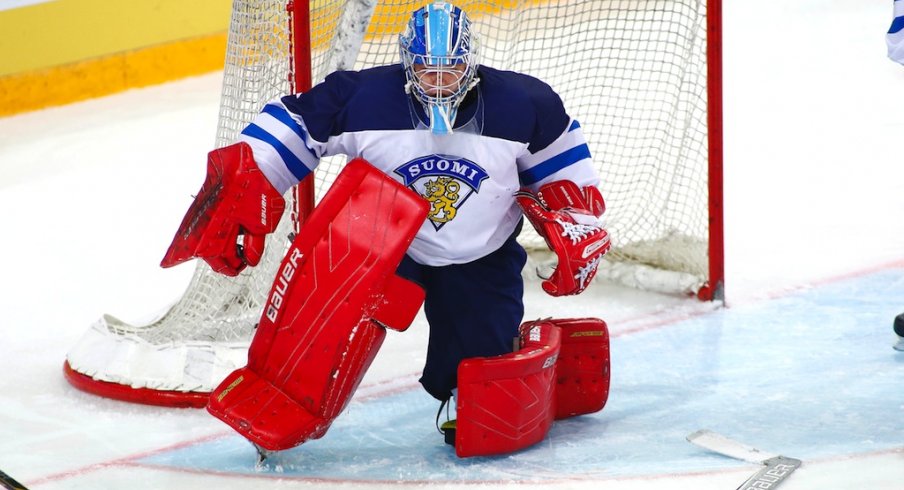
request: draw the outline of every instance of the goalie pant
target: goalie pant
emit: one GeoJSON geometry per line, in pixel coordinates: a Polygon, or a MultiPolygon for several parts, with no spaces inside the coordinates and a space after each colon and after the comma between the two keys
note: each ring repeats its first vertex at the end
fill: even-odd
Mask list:
{"type": "Polygon", "coordinates": [[[404,258],[396,272],[399,276],[419,284],[425,291],[424,311],[430,327],[426,361],[420,382],[428,393],[438,400],[448,400],[457,384],[457,369],[463,359],[500,355],[511,351],[513,339],[517,337],[519,326],[524,314],[523,296],[524,288],[521,272],[526,262],[526,252],[516,240],[520,227],[497,251],[471,262],[444,266],[429,266],[417,263],[409,255],[404,258]]]}

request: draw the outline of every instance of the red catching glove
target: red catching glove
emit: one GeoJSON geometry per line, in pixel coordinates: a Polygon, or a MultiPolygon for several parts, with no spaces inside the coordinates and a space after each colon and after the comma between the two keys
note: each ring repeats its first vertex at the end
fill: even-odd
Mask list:
{"type": "Polygon", "coordinates": [[[599,189],[594,186],[586,186],[581,189],[572,181],[560,180],[543,185],[537,192],[537,196],[548,209],[555,210],[562,210],[567,209],[599,217],[605,212],[605,203],[599,189]]]}
{"type": "Polygon", "coordinates": [[[606,208],[598,188],[590,186],[580,189],[571,181],[557,181],[542,186],[536,195],[524,189],[516,194],[516,200],[527,218],[540,235],[545,239],[548,246],[558,256],[558,263],[553,273],[541,283],[543,290],[553,296],[573,295],[583,292],[595,275],[600,261],[611,246],[609,235],[598,218],[606,208]]]}
{"type": "Polygon", "coordinates": [[[260,170],[254,160],[251,147],[246,143],[238,143],[209,152],[206,180],[190,207],[161,263],[161,267],[170,267],[194,258],[200,258],[206,261],[214,271],[230,276],[236,276],[248,265],[254,266],[258,264],[263,253],[265,242],[265,235],[274,231],[285,208],[285,201],[260,170]]]}

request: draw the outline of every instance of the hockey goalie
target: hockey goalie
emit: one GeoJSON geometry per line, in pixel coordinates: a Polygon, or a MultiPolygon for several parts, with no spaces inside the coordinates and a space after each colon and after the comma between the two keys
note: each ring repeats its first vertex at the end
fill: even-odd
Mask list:
{"type": "Polygon", "coordinates": [[[600,218],[606,209],[579,122],[569,117],[560,98],[548,85],[533,77],[479,65],[469,18],[459,7],[435,1],[413,13],[399,38],[401,63],[364,70],[335,72],[307,92],[272,100],[244,130],[236,144],[210,152],[207,179],[183,221],[161,265],[166,267],[198,257],[222,274],[233,275],[259,262],[267,234],[273,231],[284,205],[281,195],[313,172],[323,156],[354,156],[299,231],[278,270],[248,354],[248,365],[228,376],[212,394],[207,409],[264,450],[283,450],[324,435],[345,407],[379,349],[387,328],[404,332],[422,306],[430,331],[421,384],[440,404],[457,410],[439,427],[459,456],[507,453],[543,440],[555,419],[602,410],[609,391],[609,338],[605,322],[591,317],[524,322],[522,269],[527,255],[516,239],[526,216],[559,259],[556,268],[541,284],[544,291],[555,296],[579,294],[587,288],[611,242],[600,218]]]}

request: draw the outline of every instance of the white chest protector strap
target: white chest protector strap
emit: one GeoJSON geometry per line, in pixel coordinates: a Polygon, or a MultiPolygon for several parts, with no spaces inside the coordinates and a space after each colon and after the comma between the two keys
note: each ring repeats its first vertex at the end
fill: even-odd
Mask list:
{"type": "Polygon", "coordinates": [[[263,449],[281,451],[322,436],[347,404],[383,342],[386,327],[404,331],[411,323],[425,298],[422,288],[393,274],[427,215],[428,202],[360,159],[349,163],[309,218],[288,251],[278,272],[250,347],[247,366],[232,373],[212,392],[207,410],[263,449]]]}

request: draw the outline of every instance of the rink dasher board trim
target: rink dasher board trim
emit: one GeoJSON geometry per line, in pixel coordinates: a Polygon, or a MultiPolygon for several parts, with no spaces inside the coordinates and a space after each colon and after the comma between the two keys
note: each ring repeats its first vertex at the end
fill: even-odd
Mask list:
{"type": "Polygon", "coordinates": [[[800,460],[766,452],[706,429],[702,429],[687,436],[689,442],[705,449],[730,457],[744,461],[764,465],[764,467],[739,486],[737,490],[767,490],[776,488],[802,464],[800,460]]]}

